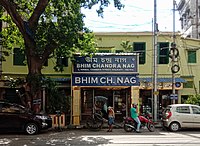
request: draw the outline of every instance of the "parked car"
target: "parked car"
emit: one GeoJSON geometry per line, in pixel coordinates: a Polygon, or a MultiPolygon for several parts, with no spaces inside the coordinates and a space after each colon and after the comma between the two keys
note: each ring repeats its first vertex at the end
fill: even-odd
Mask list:
{"type": "Polygon", "coordinates": [[[1,133],[3,131],[11,132],[9,131],[21,131],[26,133],[30,135],[36,134],[42,130],[47,129],[52,127],[52,120],[50,116],[42,114],[34,114],[28,109],[20,105],[12,103],[9,103],[4,101],[0,101],[0,129],[1,133]]]}
{"type": "Polygon", "coordinates": [[[200,128],[200,106],[196,105],[188,104],[174,104],[166,107],[163,112],[162,120],[163,126],[167,128],[171,131],[175,132],[181,129],[182,128],[200,128]]]}

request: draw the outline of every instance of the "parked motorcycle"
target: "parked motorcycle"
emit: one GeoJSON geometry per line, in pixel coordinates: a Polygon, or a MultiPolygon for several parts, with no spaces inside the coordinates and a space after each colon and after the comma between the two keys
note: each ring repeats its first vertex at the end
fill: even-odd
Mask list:
{"type": "MultiPolygon", "coordinates": [[[[152,119],[150,114],[146,114],[148,115],[140,115],[138,116],[140,120],[141,124],[141,128],[146,127],[147,127],[147,129],[151,132],[153,132],[155,130],[155,126],[152,120],[150,119],[152,119]]],[[[137,122],[133,119],[130,117],[125,117],[124,120],[124,130],[127,132],[136,131],[137,127],[137,122]]]]}

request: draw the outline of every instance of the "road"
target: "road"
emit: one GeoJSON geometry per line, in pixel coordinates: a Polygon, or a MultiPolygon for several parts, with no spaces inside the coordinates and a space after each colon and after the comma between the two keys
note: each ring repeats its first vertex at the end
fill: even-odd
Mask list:
{"type": "Polygon", "coordinates": [[[128,133],[121,129],[116,129],[112,132],[106,132],[107,129],[103,129],[100,131],[89,131],[86,129],[67,130],[60,132],[52,131],[48,131],[35,135],[31,136],[22,134],[16,134],[11,133],[7,134],[0,134],[0,146],[46,146],[44,145],[52,146],[56,145],[61,146],[114,146],[132,146],[130,145],[139,146],[195,146],[200,145],[200,130],[196,131],[188,130],[180,131],[175,133],[162,130],[158,128],[155,132],[150,132],[144,128],[141,133],[132,133],[134,132],[128,133]]]}

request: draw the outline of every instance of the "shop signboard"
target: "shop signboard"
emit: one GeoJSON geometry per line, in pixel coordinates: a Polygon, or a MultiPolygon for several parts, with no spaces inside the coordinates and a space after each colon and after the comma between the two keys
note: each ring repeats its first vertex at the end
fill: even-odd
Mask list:
{"type": "Polygon", "coordinates": [[[138,71],[138,55],[134,54],[127,55],[123,54],[119,55],[113,54],[108,54],[106,55],[95,55],[91,57],[89,56],[85,56],[75,55],[74,67],[73,68],[73,73],[88,72],[113,72],[128,73],[126,72],[137,73],[138,71]]]}
{"type": "Polygon", "coordinates": [[[72,85],[75,86],[139,86],[139,74],[135,73],[137,74],[131,73],[133,74],[73,74],[72,77],[72,85]]]}
{"type": "Polygon", "coordinates": [[[170,94],[170,99],[177,100],[178,100],[178,94],[170,94]]]}

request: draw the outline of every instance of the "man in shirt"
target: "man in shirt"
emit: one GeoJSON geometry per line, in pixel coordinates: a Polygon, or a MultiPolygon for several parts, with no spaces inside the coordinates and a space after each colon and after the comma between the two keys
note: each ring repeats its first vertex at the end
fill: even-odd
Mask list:
{"type": "Polygon", "coordinates": [[[136,132],[139,133],[140,133],[140,127],[141,123],[138,116],[138,111],[137,104],[132,104],[131,111],[131,118],[133,118],[137,123],[137,127],[136,132]]]}

